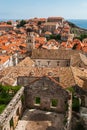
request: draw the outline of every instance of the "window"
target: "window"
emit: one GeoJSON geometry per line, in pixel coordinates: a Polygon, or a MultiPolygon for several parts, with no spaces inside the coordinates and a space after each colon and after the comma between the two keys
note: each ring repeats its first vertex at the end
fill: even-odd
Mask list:
{"type": "Polygon", "coordinates": [[[38,61],[38,65],[40,65],[40,61],[38,61]]]}
{"type": "Polygon", "coordinates": [[[31,40],[29,38],[28,43],[31,43],[31,40]]]}
{"type": "Polygon", "coordinates": [[[48,65],[50,65],[50,61],[46,61],[48,62],[48,65]]]}
{"type": "Polygon", "coordinates": [[[70,61],[67,61],[66,66],[70,66],[70,61]]]}
{"type": "Polygon", "coordinates": [[[58,67],[60,62],[58,61],[57,61],[57,65],[58,67]]]}
{"type": "Polygon", "coordinates": [[[35,103],[36,105],[40,105],[41,100],[40,97],[36,97],[35,99],[35,103]]]}
{"type": "Polygon", "coordinates": [[[51,107],[57,107],[58,103],[58,100],[56,99],[52,99],[51,102],[51,107]]]}

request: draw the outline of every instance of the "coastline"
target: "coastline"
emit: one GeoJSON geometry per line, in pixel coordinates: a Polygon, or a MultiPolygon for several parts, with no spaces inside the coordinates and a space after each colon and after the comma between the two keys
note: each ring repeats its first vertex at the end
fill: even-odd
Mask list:
{"type": "Polygon", "coordinates": [[[76,27],[80,28],[81,29],[87,30],[87,19],[67,19],[67,21],[76,25],[76,27]]]}

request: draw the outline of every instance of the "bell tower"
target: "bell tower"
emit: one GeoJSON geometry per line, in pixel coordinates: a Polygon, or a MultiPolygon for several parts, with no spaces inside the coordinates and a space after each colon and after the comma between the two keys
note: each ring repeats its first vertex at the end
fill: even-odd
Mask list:
{"type": "Polygon", "coordinates": [[[32,49],[36,48],[35,47],[35,38],[34,33],[31,29],[27,29],[27,40],[26,38],[27,50],[28,52],[32,52],[32,49]]]}

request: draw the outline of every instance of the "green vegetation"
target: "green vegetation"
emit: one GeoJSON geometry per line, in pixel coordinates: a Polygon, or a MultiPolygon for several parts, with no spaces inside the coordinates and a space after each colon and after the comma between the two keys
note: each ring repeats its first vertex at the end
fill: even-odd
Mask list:
{"type": "Polygon", "coordinates": [[[53,99],[51,100],[52,106],[53,107],[57,107],[58,101],[57,99],[53,99]]]}
{"type": "Polygon", "coordinates": [[[69,87],[66,89],[74,95],[75,91],[73,87],[69,87]]]}
{"type": "Polygon", "coordinates": [[[83,33],[85,34],[80,34],[80,36],[78,37],[74,37],[80,40],[81,41],[85,38],[87,38],[87,33],[83,33]]]}
{"type": "Polygon", "coordinates": [[[4,104],[0,105],[0,115],[4,109],[5,109],[6,105],[2,105],[4,104]]]}
{"type": "Polygon", "coordinates": [[[11,118],[10,123],[10,127],[13,127],[14,126],[13,119],[14,118],[11,118]]]}
{"type": "Polygon", "coordinates": [[[78,112],[79,112],[80,108],[80,105],[78,97],[76,97],[74,88],[72,87],[70,87],[66,89],[72,93],[72,110],[78,112]]]}
{"type": "Polygon", "coordinates": [[[47,36],[47,40],[49,40],[54,39],[58,41],[59,40],[61,40],[61,35],[60,34],[56,35],[53,35],[53,34],[49,36],[49,39],[47,36]]]}
{"type": "Polygon", "coordinates": [[[35,104],[40,104],[40,97],[36,97],[35,104]]]}
{"type": "Polygon", "coordinates": [[[26,23],[26,21],[25,20],[21,20],[19,24],[17,24],[18,29],[19,27],[23,27],[26,23]]]}
{"type": "Polygon", "coordinates": [[[10,101],[14,96],[20,88],[20,86],[4,86],[0,85],[0,115],[10,101]]]}
{"type": "Polygon", "coordinates": [[[72,110],[78,112],[79,112],[80,108],[79,98],[78,100],[78,98],[73,96],[72,103],[72,110]]]}
{"type": "Polygon", "coordinates": [[[74,33],[75,37],[73,38],[76,38],[80,40],[81,41],[85,38],[87,38],[87,29],[84,29],[79,27],[71,22],[67,21],[71,28],[71,33],[74,33]]]}
{"type": "Polygon", "coordinates": [[[11,21],[7,21],[7,24],[12,25],[12,22],[11,21]]]}

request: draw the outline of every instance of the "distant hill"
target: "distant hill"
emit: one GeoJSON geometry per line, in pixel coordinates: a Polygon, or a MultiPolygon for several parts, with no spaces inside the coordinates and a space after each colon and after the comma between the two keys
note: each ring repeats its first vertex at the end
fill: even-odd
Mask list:
{"type": "Polygon", "coordinates": [[[77,37],[81,35],[82,34],[87,34],[87,29],[84,29],[79,27],[75,24],[71,22],[67,21],[71,28],[71,33],[74,33],[77,37]]]}

